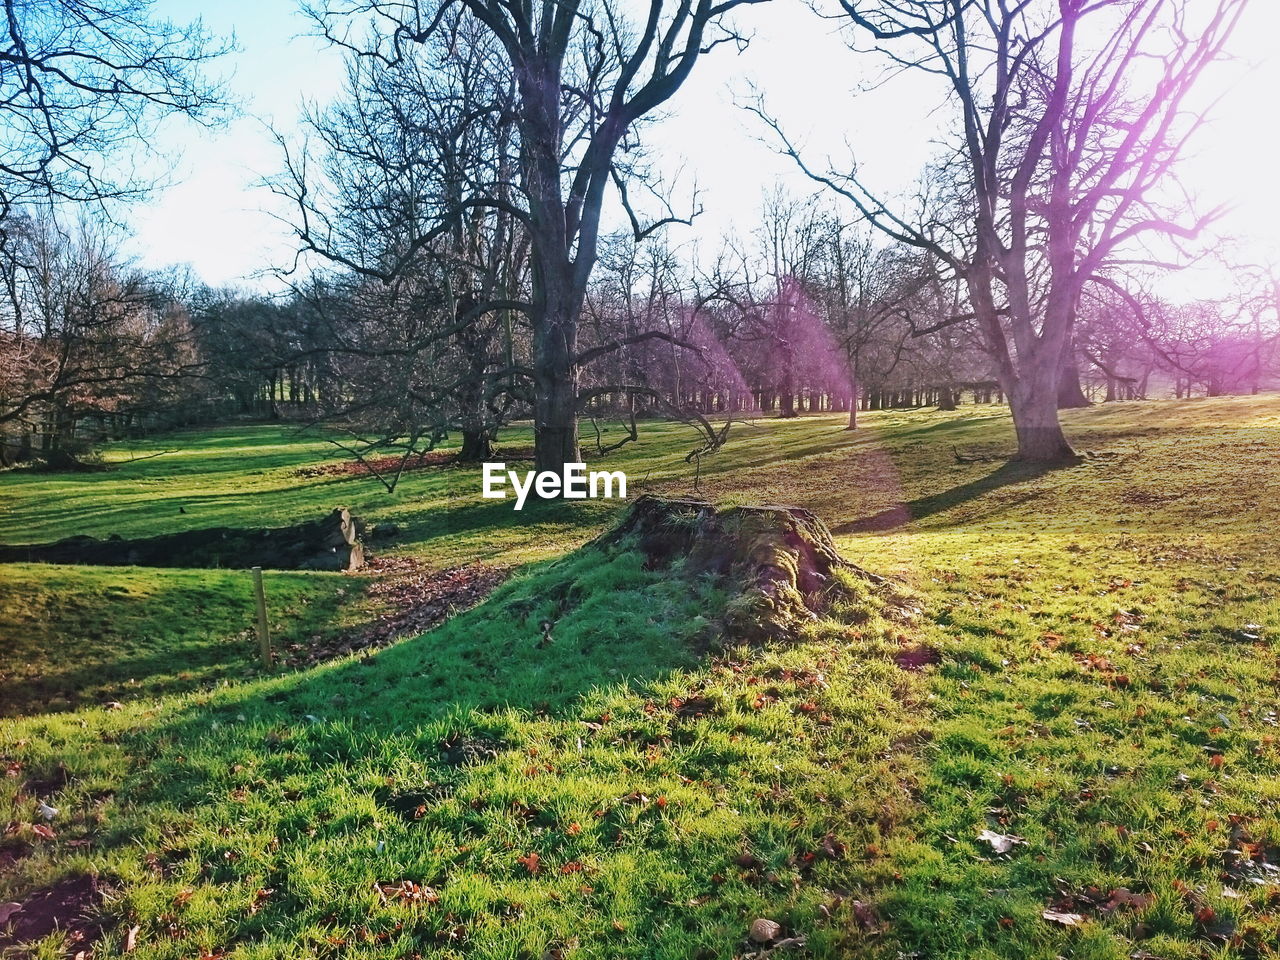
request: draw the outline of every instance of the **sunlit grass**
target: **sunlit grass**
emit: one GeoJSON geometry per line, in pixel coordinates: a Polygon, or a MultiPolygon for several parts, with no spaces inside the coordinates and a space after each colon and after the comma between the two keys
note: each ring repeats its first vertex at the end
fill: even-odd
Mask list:
{"type": "MultiPolygon", "coordinates": [[[[5,761],[25,764],[0,790],[17,829],[0,846],[31,851],[0,882],[0,901],[81,869],[100,871],[118,892],[103,909],[119,921],[101,947],[109,955],[138,924],[137,956],[434,956],[735,957],[755,916],[770,916],[806,938],[811,956],[1254,958],[1276,955],[1280,816],[1276,637],[1280,635],[1280,397],[1118,404],[1068,414],[1068,431],[1087,456],[1079,466],[1046,472],[966,458],[1013,449],[1007,414],[999,408],[869,414],[855,434],[836,416],[738,425],[727,450],[703,461],[699,492],[726,502],[787,501],[816,510],[851,560],[904,580],[924,602],[922,621],[907,628],[848,610],[794,647],[703,658],[688,641],[721,599],[620,559],[604,566],[579,557],[546,566],[598,532],[619,507],[603,502],[527,507],[480,502],[478,469],[415,473],[389,498],[370,480],[299,479],[293,471],[330,454],[324,444],[276,428],[246,427],[147,442],[133,453],[182,450],[85,477],[0,475],[0,541],[43,540],[78,532],[133,535],[200,525],[286,523],[342,504],[405,530],[395,548],[439,566],[472,559],[541,563],[476,611],[380,654],[274,678],[242,678],[214,652],[250,623],[243,587],[202,571],[0,568],[10,611],[28,594],[75,601],[45,607],[44,627],[0,625],[0,643],[50,674],[113,655],[92,633],[99,606],[124,657],[156,660],[154,685],[117,689],[123,710],[82,709],[0,725],[5,761]],[[31,835],[34,800],[17,790],[62,765],[72,778],[49,799],[63,809],[53,842],[31,835]],[[383,906],[372,884],[408,880],[434,888],[439,903],[383,906]],[[168,693],[178,657],[210,657],[190,682],[232,682],[202,693],[168,693]],[[902,644],[937,648],[942,661],[918,674],[900,671],[889,657],[902,644]],[[461,733],[483,746],[475,762],[455,766],[440,746],[461,733]],[[696,692],[717,706],[706,716],[681,719],[670,702],[696,692]],[[1140,901],[1103,912],[1090,904],[1090,891],[1130,890],[1140,901]],[[977,838],[983,828],[1026,840],[1000,855],[977,838]],[[805,860],[830,833],[842,855],[805,860]],[[558,619],[552,646],[538,647],[542,617],[558,619]],[[1044,919],[1049,908],[1082,917],[1075,927],[1044,919]],[[564,581],[579,583],[573,603],[559,610],[564,581]],[[754,707],[761,685],[776,687],[778,700],[754,707]]],[[[619,459],[637,491],[693,492],[687,430],[655,423],[619,459]]],[[[291,623],[300,636],[330,620],[347,576],[316,574],[298,582],[291,623]]]]}

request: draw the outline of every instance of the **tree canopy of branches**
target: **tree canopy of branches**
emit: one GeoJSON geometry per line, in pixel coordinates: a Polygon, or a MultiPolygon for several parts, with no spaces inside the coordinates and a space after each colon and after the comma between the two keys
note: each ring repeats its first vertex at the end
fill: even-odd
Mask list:
{"type": "MultiPolygon", "coordinates": [[[[116,236],[86,218],[67,230],[49,215],[13,224],[18,255],[26,266],[13,289],[21,306],[21,322],[10,331],[0,332],[0,426],[20,425],[18,460],[37,453],[53,466],[75,466],[74,429],[77,423],[91,417],[103,426],[164,406],[178,398],[184,379],[200,370],[185,308],[160,279],[137,271],[115,257],[116,236]]],[[[0,450],[0,459],[14,459],[14,453],[0,450]]]]}
{"type": "Polygon", "coordinates": [[[176,113],[200,119],[226,104],[220,87],[203,76],[202,65],[227,49],[206,35],[200,24],[178,25],[151,16],[152,0],[4,0],[4,36],[0,54],[0,219],[20,205],[38,201],[98,201],[138,197],[150,188],[150,178],[120,152],[144,148],[157,120],[176,113]]]}
{"type": "MultiPolygon", "coordinates": [[[[439,206],[437,231],[477,206],[503,211],[520,223],[528,239],[529,295],[518,305],[532,330],[529,357],[537,469],[555,471],[579,458],[578,410],[591,398],[580,391],[580,370],[587,359],[601,356],[601,345],[585,348],[579,342],[579,324],[590,280],[598,258],[602,214],[610,191],[620,200],[638,236],[650,233],[676,218],[667,214],[647,223],[628,191],[648,182],[633,157],[640,126],[675,95],[702,56],[721,44],[746,42],[724,20],[734,8],[762,0],[651,0],[640,7],[637,23],[617,0],[555,2],[479,0],[342,0],[309,9],[322,34],[355,56],[393,66],[402,63],[413,47],[431,43],[450,24],[457,9],[480,29],[495,59],[495,73],[512,79],[511,99],[487,107],[510,112],[515,131],[515,193],[495,194],[487,183],[470,183],[439,206]]],[[[638,384],[617,384],[616,389],[641,389],[638,384]]]]}
{"type": "Polygon", "coordinates": [[[110,255],[102,228],[92,227],[83,208],[93,204],[92,217],[103,218],[114,202],[140,198],[152,185],[156,167],[138,162],[158,121],[176,114],[195,119],[212,119],[225,104],[219,85],[204,78],[202,67],[227,48],[211,40],[198,23],[182,27],[153,17],[151,0],[4,0],[4,38],[0,46],[0,273],[4,296],[0,311],[0,348],[7,366],[0,391],[0,425],[19,424],[24,448],[37,431],[49,452],[62,446],[76,410],[116,411],[141,397],[140,383],[157,388],[164,377],[189,372],[189,345],[178,342],[183,325],[173,316],[161,322],[158,289],[110,255]]]}
{"type": "Polygon", "coordinates": [[[322,351],[345,372],[343,390],[330,392],[316,414],[350,432],[352,452],[408,457],[460,430],[466,459],[482,460],[520,389],[525,369],[518,356],[512,314],[524,306],[528,240],[521,219],[512,213],[514,142],[512,81],[495,68],[494,43],[474,20],[458,9],[443,19],[434,33],[392,63],[380,58],[350,57],[345,93],[325,111],[311,111],[308,125],[321,148],[317,165],[312,150],[294,154],[285,143],[287,171],[274,185],[297,209],[295,229],[304,252],[320,253],[332,268],[321,277],[297,282],[294,289],[325,336],[309,338],[299,350],[322,351]]]}
{"type": "Polygon", "coordinates": [[[1059,385],[1082,291],[1098,278],[1137,261],[1152,261],[1151,247],[1194,238],[1208,218],[1187,222],[1162,206],[1176,162],[1203,119],[1190,110],[1192,92],[1209,65],[1219,58],[1247,0],[1021,0],[840,0],[841,12],[856,37],[871,37],[895,69],[924,72],[940,79],[951,112],[954,140],[926,176],[915,210],[895,209],[851,171],[819,170],[788,140],[779,121],[758,110],[805,172],[850,200],[864,217],[890,237],[931,257],[962,289],[968,306],[949,321],[969,325],[989,356],[1013,410],[1021,459],[1053,462],[1073,456],[1058,419],[1059,385]]]}

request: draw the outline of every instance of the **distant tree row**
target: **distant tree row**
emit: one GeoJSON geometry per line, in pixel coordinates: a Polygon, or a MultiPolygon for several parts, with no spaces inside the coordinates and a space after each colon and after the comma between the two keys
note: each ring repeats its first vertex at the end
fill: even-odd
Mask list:
{"type": "MultiPolygon", "coordinates": [[[[113,257],[119,238],[90,219],[64,225],[48,217],[9,221],[14,259],[6,282],[10,307],[0,341],[0,453],[6,464],[33,459],[71,468],[94,442],[182,423],[263,417],[324,425],[357,455],[412,455],[455,437],[463,460],[486,459],[500,426],[532,415],[532,398],[520,381],[531,351],[529,331],[516,310],[472,316],[423,276],[387,284],[344,272],[314,276],[287,296],[270,298],[202,287],[181,270],[148,275],[113,257]]],[[[617,234],[602,241],[601,263],[584,299],[580,338],[585,367],[579,389],[588,445],[597,452],[637,438],[641,419],[659,415],[689,421],[713,447],[726,419],[841,411],[855,428],[858,411],[1007,401],[1001,382],[966,324],[953,323],[956,290],[929,273],[927,263],[826,212],[816,198],[794,199],[778,190],[766,197],[764,222],[745,241],[730,243],[700,269],[660,239],[617,234]]],[[[1082,303],[1059,399],[1063,408],[1102,401],[1252,392],[1280,386],[1280,284],[1267,272],[1238,270],[1241,287],[1223,300],[1173,304],[1142,293],[1102,289],[1082,303]]]]}
{"type": "Polygon", "coordinates": [[[174,115],[214,122],[226,105],[220,88],[203,77],[202,66],[228,48],[207,36],[200,24],[176,25],[153,16],[148,0],[60,0],[56,3],[5,1],[5,33],[0,51],[0,465],[37,456],[55,466],[77,466],[78,432],[87,421],[119,430],[146,411],[170,408],[185,398],[184,380],[200,367],[177,276],[145,276],[116,256],[120,235],[107,214],[124,202],[144,196],[155,185],[144,161],[151,135],[159,121],[174,115]]]}

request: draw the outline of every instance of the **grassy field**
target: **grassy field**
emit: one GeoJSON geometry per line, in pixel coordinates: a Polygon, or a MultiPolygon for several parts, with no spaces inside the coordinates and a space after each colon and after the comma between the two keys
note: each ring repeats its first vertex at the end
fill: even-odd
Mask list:
{"type": "MultiPolygon", "coordinates": [[[[1005,411],[875,413],[853,434],[834,416],[740,424],[725,451],[704,461],[699,492],[722,502],[786,501],[815,510],[850,560],[898,579],[923,608],[914,624],[885,620],[860,588],[794,645],[697,655],[693,638],[724,601],[713,586],[660,577],[631,554],[571,553],[611,521],[617,507],[602,502],[512,507],[479,499],[479,472],[444,468],[410,475],[392,497],[370,480],[302,477],[296,471],[330,455],[325,444],[261,425],[172,437],[107,452],[117,470],[79,477],[0,474],[0,542],[38,542],[76,533],[136,535],[208,525],[282,524],[341,505],[404,529],[394,548],[438,568],[478,558],[525,568],[483,606],[381,653],[269,677],[251,670],[245,575],[227,571],[0,567],[1,714],[30,714],[0,721],[0,820],[0,903],[89,871],[102,878],[103,956],[132,947],[138,957],[741,957],[760,950],[745,939],[753,918],[776,919],[801,956],[1108,958],[1275,957],[1280,939],[1280,668],[1280,397],[1107,405],[1067,416],[1082,464],[1050,472],[980,458],[1013,448],[1005,411]],[[901,670],[901,651],[936,650],[923,671],[901,670]],[[59,809],[43,837],[37,799],[59,809]],[[556,620],[553,644],[538,645],[545,618],[556,620]]],[[[356,576],[276,573],[269,578],[277,627],[296,640],[367,615],[356,576]]],[[[656,425],[616,459],[637,492],[691,493],[690,438],[679,426],[656,425]]],[[[54,933],[35,950],[56,957],[66,941],[54,933]]]]}

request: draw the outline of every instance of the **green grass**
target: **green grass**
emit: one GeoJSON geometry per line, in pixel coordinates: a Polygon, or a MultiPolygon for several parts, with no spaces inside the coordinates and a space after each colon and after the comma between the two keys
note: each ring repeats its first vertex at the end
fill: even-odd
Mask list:
{"type": "MultiPolygon", "coordinates": [[[[199,689],[222,680],[253,674],[257,648],[250,578],[242,571],[72,567],[23,564],[0,566],[0,637],[4,654],[0,667],[0,716],[14,716],[199,689]]],[[[339,609],[342,598],[358,595],[364,578],[347,578],[347,587],[335,586],[335,577],[300,572],[270,572],[270,630],[276,647],[309,642],[317,631],[327,634],[345,616],[339,609]]]]}
{"type": "MultiPolygon", "coordinates": [[[[411,476],[390,499],[367,480],[299,480],[291,471],[326,454],[322,445],[259,426],[158,440],[135,451],[182,450],[103,474],[63,479],[11,473],[0,478],[0,540],[44,540],[76,532],[129,535],[217,523],[282,523],[341,504],[405,527],[398,549],[442,566],[473,558],[536,563],[479,609],[376,655],[276,677],[236,677],[230,640],[247,626],[242,588],[189,571],[0,567],[5,610],[42,591],[80,604],[49,615],[32,673],[75,670],[97,650],[104,685],[114,657],[92,635],[96,607],[111,609],[121,658],[155,662],[152,686],[108,688],[124,709],[83,708],[0,723],[3,760],[23,766],[0,783],[0,804],[18,824],[0,846],[29,852],[0,879],[0,901],[86,868],[107,877],[116,893],[101,909],[118,922],[99,949],[109,956],[136,923],[138,957],[435,956],[736,957],[753,917],[769,916],[808,938],[809,956],[1273,958],[1280,938],[1280,879],[1261,863],[1280,863],[1277,637],[1280,633],[1280,398],[1115,404],[1069,415],[1069,434],[1094,457],[1055,472],[957,461],[952,451],[1011,450],[1008,417],[999,409],[874,414],[852,435],[832,416],[740,426],[726,451],[703,462],[702,492],[728,503],[777,499],[815,509],[853,561],[900,578],[922,599],[923,617],[910,627],[881,621],[857,598],[792,646],[697,657],[691,639],[724,598],[641,568],[634,556],[557,558],[598,531],[616,508],[598,503],[529,507],[479,501],[479,472],[444,470],[411,476]],[[31,834],[34,799],[19,790],[25,779],[53,784],[60,763],[71,778],[48,798],[62,809],[52,841],[31,834]],[[168,657],[201,658],[217,687],[177,693],[168,657]],[[372,886],[405,880],[434,888],[432,904],[383,904],[372,886]],[[920,673],[901,672],[890,657],[901,643],[936,647],[942,661],[920,673]],[[1089,890],[1130,889],[1140,901],[1108,912],[1089,905],[1089,890]],[[977,838],[984,828],[1026,841],[999,855],[977,838]],[[440,747],[459,734],[482,748],[470,764],[440,747]],[[697,696],[714,708],[685,718],[673,705],[697,696]],[[1084,917],[1070,928],[1043,919],[1050,907],[1084,917]],[[551,647],[537,647],[541,618],[558,619],[551,647]]],[[[690,492],[687,433],[657,424],[621,460],[637,491],[690,492]]],[[[319,573],[277,588],[299,634],[353,612],[353,578],[319,573]]],[[[0,627],[7,664],[31,629],[0,627]]]]}
{"type": "MultiPolygon", "coordinates": [[[[692,639],[723,601],[709,582],[697,587],[643,568],[640,555],[587,553],[519,578],[489,602],[423,638],[372,658],[245,684],[205,695],[47,720],[21,749],[25,777],[67,766],[72,784],[57,794],[59,844],[88,843],[70,860],[23,828],[12,839],[36,849],[6,882],[18,890],[54,870],[95,868],[122,891],[111,909],[122,921],[100,949],[115,952],[132,923],[144,926],[144,956],[179,957],[238,948],[248,955],[310,953],[400,956],[429,946],[441,955],[535,956],[572,942],[588,956],[719,956],[742,934],[740,917],[766,897],[774,914],[801,927],[818,915],[828,884],[849,882],[862,871],[822,851],[876,842],[893,818],[891,743],[909,732],[912,682],[893,666],[866,597],[855,594],[794,648],[728,651],[712,666],[694,657],[692,639]],[[438,903],[383,903],[374,887],[408,880],[436,890],[438,903]],[[556,621],[552,645],[542,647],[540,621],[556,621]],[[702,701],[703,716],[681,716],[680,707],[702,701]],[[473,754],[446,748],[460,737],[473,754]]],[[[832,929],[816,936],[834,950],[857,934],[832,929]]]]}

